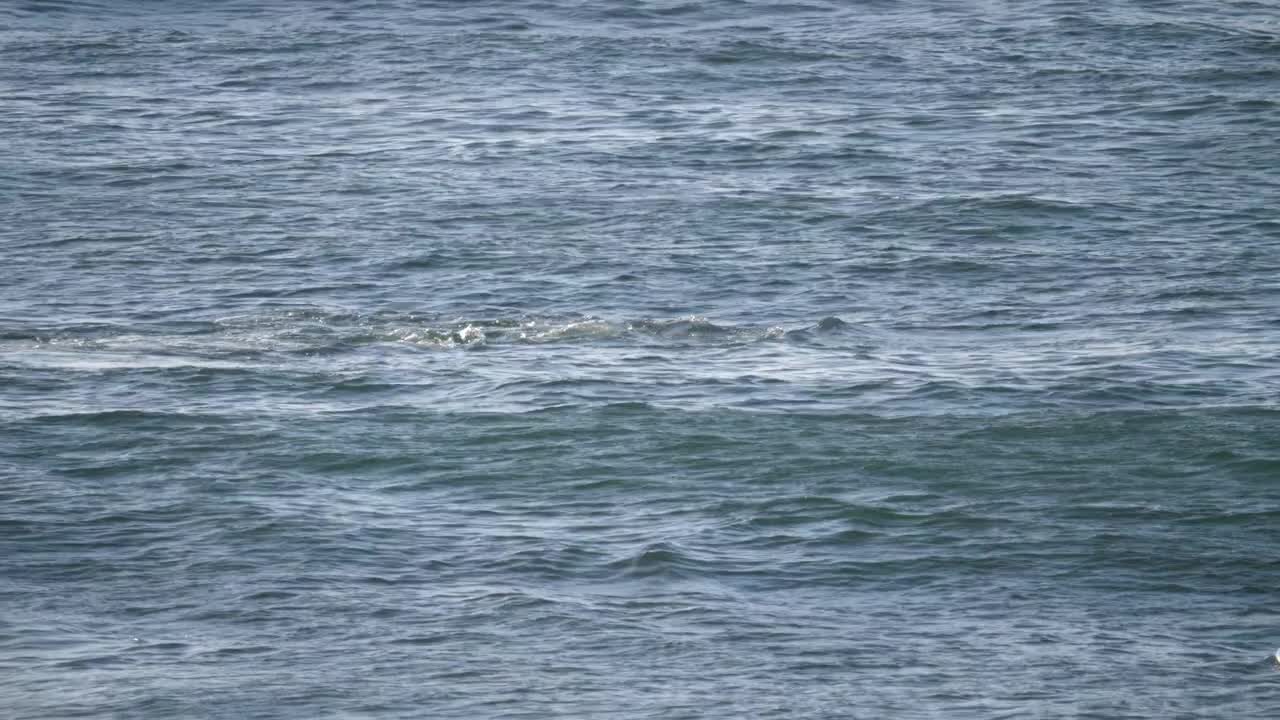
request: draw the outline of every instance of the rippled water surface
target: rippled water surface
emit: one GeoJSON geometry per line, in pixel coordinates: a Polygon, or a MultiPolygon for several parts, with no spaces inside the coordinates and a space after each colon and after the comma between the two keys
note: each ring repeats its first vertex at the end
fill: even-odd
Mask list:
{"type": "Polygon", "coordinates": [[[1280,405],[1280,6],[1273,2],[764,2],[123,2],[13,0],[0,7],[0,703],[11,718],[727,718],[1266,717],[1280,707],[1280,676],[1265,660],[1280,642],[1280,405]]]}

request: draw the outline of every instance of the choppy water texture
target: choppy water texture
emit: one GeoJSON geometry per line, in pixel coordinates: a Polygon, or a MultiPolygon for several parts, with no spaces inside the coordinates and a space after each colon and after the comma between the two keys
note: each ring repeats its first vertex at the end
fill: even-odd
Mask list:
{"type": "Polygon", "coordinates": [[[1264,661],[1280,642],[1280,343],[1280,7],[1273,2],[570,2],[12,2],[0,6],[0,696],[6,718],[725,718],[1270,717],[1280,705],[1280,675],[1264,661]]]}

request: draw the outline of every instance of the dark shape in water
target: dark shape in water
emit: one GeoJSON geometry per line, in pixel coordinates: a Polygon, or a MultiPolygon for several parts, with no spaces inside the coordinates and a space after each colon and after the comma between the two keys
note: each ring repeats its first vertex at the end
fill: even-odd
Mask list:
{"type": "Polygon", "coordinates": [[[851,326],[846,322],[837,317],[829,316],[822,319],[817,325],[817,329],[821,332],[834,332],[843,331],[851,326]]]}

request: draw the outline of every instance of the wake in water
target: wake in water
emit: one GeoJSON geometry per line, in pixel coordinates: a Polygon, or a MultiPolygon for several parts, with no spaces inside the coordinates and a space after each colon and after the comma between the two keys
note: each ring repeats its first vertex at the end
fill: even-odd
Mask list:
{"type": "MultiPolygon", "coordinates": [[[[137,373],[150,373],[183,404],[183,384],[272,394],[277,412],[323,412],[408,403],[444,410],[534,410],[571,405],[603,405],[632,402],[692,408],[725,406],[757,411],[868,412],[883,415],[996,415],[1029,409],[1108,409],[1261,406],[1280,389],[1273,361],[1243,361],[1239,348],[1226,343],[1172,349],[1142,338],[1126,342],[1083,336],[1071,329],[1044,328],[1030,333],[1000,321],[929,330],[872,327],[830,316],[811,323],[752,325],[714,322],[700,315],[668,319],[611,320],[593,316],[462,318],[395,312],[365,314],[310,308],[177,323],[162,321],[129,327],[97,323],[37,327],[10,333],[0,346],[10,349],[6,363],[20,373],[73,371],[85,386],[111,378],[127,387],[137,373]]],[[[42,412],[62,412],[58,403],[42,412]]]]}
{"type": "Polygon", "coordinates": [[[832,316],[811,324],[788,328],[781,325],[748,326],[718,323],[697,315],[668,319],[609,320],[591,316],[486,318],[482,319],[446,318],[415,313],[358,314],[310,309],[228,317],[201,323],[157,323],[141,335],[136,326],[127,328],[99,324],[67,325],[10,331],[0,342],[8,342],[12,347],[73,349],[87,353],[96,351],[143,350],[202,353],[277,352],[307,353],[352,350],[378,343],[395,343],[430,349],[453,349],[492,345],[590,344],[613,341],[642,345],[655,343],[672,348],[687,343],[701,346],[746,344],[773,341],[803,341],[853,332],[853,325],[832,316]]]}

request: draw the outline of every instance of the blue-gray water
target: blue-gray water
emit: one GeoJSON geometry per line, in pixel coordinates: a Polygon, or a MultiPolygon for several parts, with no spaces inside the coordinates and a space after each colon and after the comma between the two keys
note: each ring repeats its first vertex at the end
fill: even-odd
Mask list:
{"type": "Polygon", "coordinates": [[[6,718],[1264,718],[1280,708],[1280,676],[1264,660],[1280,642],[1280,11],[1275,2],[767,2],[760,0],[585,2],[7,2],[0,7],[0,715],[6,718]]]}

